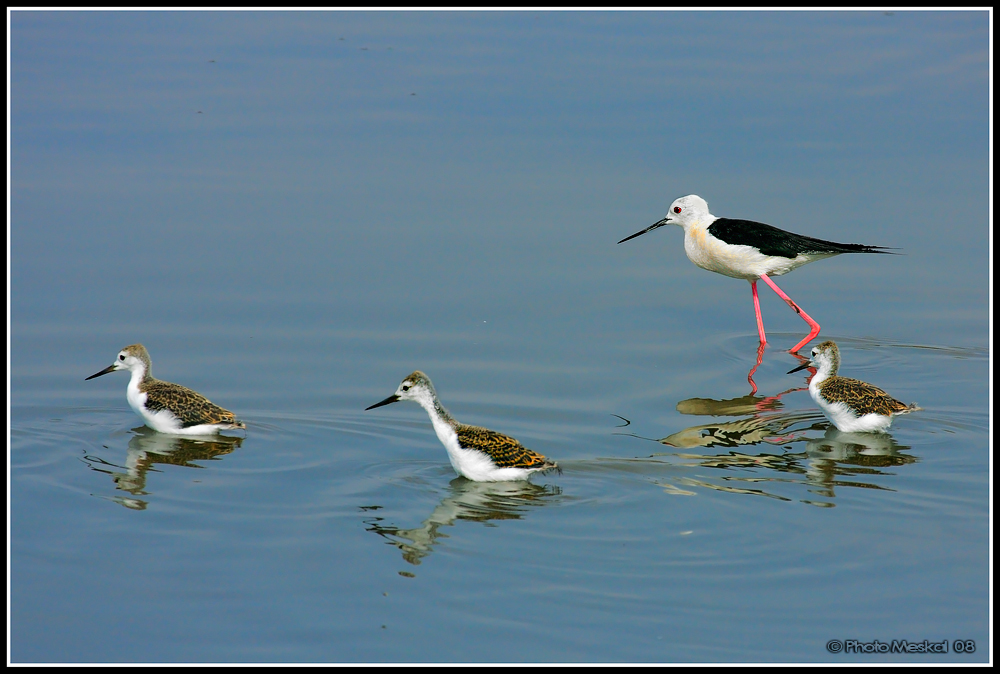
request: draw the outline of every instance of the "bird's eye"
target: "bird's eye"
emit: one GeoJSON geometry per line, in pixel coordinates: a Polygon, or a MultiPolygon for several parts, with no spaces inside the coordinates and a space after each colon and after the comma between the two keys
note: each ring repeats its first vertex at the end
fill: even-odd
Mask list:
{"type": "Polygon", "coordinates": [[[682,212],[682,208],[678,206],[676,206],[673,208],[673,212],[676,214],[678,214],[682,212]]]}
{"type": "Polygon", "coordinates": [[[122,361],[126,360],[125,359],[125,356],[122,354],[119,355],[119,360],[122,361]]]}
{"type": "Polygon", "coordinates": [[[409,385],[404,385],[402,388],[403,391],[408,391],[410,387],[409,385]]]}

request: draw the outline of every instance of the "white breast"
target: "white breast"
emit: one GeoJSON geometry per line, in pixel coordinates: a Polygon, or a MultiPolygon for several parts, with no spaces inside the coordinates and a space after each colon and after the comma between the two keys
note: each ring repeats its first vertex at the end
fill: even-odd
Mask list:
{"type": "Polygon", "coordinates": [[[766,255],[752,246],[727,244],[709,234],[706,226],[692,225],[685,229],[685,251],[689,259],[699,267],[731,277],[747,280],[755,280],[764,274],[771,276],[781,275],[814,260],[833,255],[827,254],[801,254],[794,258],[766,255]]]}
{"type": "Polygon", "coordinates": [[[845,432],[868,432],[883,431],[891,425],[892,417],[873,413],[860,416],[844,402],[828,402],[822,395],[818,385],[828,377],[817,374],[810,383],[809,391],[812,398],[838,430],[845,432]]]}

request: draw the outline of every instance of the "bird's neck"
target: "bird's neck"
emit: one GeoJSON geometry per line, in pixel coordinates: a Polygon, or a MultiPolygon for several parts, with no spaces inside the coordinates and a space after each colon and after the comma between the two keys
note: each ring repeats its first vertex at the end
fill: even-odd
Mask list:
{"type": "Polygon", "coordinates": [[[822,370],[818,370],[809,382],[809,388],[812,390],[816,389],[825,381],[829,378],[830,374],[822,370]]]}
{"type": "Polygon", "coordinates": [[[816,373],[810,381],[810,388],[817,387],[824,381],[837,374],[837,364],[834,362],[824,361],[817,369],[816,373]]]}
{"type": "Polygon", "coordinates": [[[149,372],[149,368],[143,367],[139,367],[130,372],[131,376],[129,384],[129,388],[139,391],[145,386],[154,381],[155,381],[149,372]]]}
{"type": "Polygon", "coordinates": [[[687,221],[680,225],[683,229],[686,236],[694,233],[703,233],[707,231],[708,227],[718,219],[716,216],[709,214],[705,214],[694,219],[687,221]]]}
{"type": "Polygon", "coordinates": [[[427,396],[419,398],[418,402],[428,413],[434,422],[441,421],[452,427],[456,426],[457,422],[441,404],[436,396],[427,396]]]}

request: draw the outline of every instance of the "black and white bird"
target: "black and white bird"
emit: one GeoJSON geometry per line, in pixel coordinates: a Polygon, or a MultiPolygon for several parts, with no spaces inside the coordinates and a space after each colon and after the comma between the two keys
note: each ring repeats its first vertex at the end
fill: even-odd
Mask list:
{"type": "Polygon", "coordinates": [[[788,372],[793,373],[811,366],[818,370],[809,383],[809,393],[828,419],[842,432],[874,432],[883,431],[891,425],[894,416],[920,410],[916,404],[907,405],[895,399],[879,388],[860,380],[837,376],[840,363],[839,349],[833,341],[825,341],[812,349],[812,359],[788,372]]]}
{"type": "Polygon", "coordinates": [[[785,231],[767,224],[745,220],[718,217],[711,214],[706,201],[697,195],[689,195],[677,199],[671,205],[667,216],[645,229],[623,239],[617,243],[622,243],[665,225],[671,224],[683,227],[685,235],[684,244],[687,257],[699,267],[731,277],[747,280],[751,285],[760,343],[767,344],[762,320],[756,283],[759,279],[764,281],[794,310],[807,322],[811,330],[808,336],[792,348],[790,352],[795,352],[819,334],[821,327],[778,287],[770,277],[785,274],[807,263],[845,253],[889,253],[884,247],[859,244],[845,244],[822,240],[785,231]]]}
{"type": "Polygon", "coordinates": [[[151,360],[145,347],[141,344],[134,344],[122,348],[113,364],[101,371],[85,379],[89,380],[119,370],[130,370],[131,376],[127,389],[127,400],[130,406],[144,421],[147,426],[159,432],[180,435],[210,435],[226,429],[244,429],[244,423],[236,419],[234,413],[214,404],[202,395],[184,386],[155,379],[151,374],[151,360]]]}
{"type": "Polygon", "coordinates": [[[473,481],[488,482],[523,480],[533,473],[558,468],[557,463],[523,446],[514,438],[483,428],[457,422],[440,403],[430,378],[421,371],[415,371],[403,380],[393,395],[367,408],[369,410],[403,400],[413,400],[422,406],[428,413],[437,436],[446,449],[453,467],[457,473],[473,481]]]}

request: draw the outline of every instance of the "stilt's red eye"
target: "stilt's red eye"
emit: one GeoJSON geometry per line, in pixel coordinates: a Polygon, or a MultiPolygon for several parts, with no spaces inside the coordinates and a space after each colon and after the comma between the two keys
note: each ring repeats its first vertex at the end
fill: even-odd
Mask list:
{"type": "Polygon", "coordinates": [[[682,209],[681,207],[677,206],[676,205],[673,209],[674,213],[677,214],[681,213],[682,209]]]}

